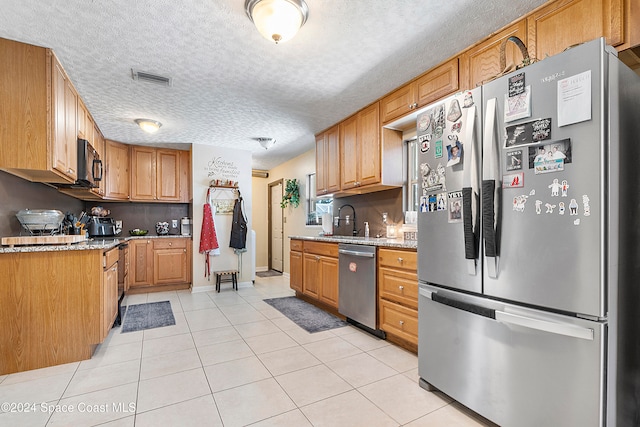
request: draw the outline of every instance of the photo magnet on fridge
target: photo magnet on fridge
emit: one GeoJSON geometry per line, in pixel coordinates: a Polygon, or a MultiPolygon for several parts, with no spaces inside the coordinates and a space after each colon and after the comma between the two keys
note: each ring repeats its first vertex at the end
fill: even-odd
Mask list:
{"type": "Polygon", "coordinates": [[[535,169],[535,174],[539,174],[555,172],[564,170],[564,165],[572,163],[572,151],[571,140],[567,138],[562,140],[550,142],[544,145],[534,146],[528,147],[529,167],[535,169]]]}
{"type": "Polygon", "coordinates": [[[448,223],[457,223],[462,222],[462,191],[457,191],[448,193],[449,208],[448,209],[448,223]]]}
{"type": "Polygon", "coordinates": [[[505,127],[505,148],[535,144],[551,138],[551,118],[545,118],[510,126],[505,127]]]}
{"type": "Polygon", "coordinates": [[[513,150],[515,151],[510,151],[506,153],[506,171],[522,170],[522,158],[523,154],[522,150],[513,150]]]}
{"type": "Polygon", "coordinates": [[[463,154],[463,145],[458,139],[457,135],[449,135],[448,138],[451,142],[450,145],[447,145],[448,158],[447,167],[449,167],[460,164],[462,162],[463,154]]]}

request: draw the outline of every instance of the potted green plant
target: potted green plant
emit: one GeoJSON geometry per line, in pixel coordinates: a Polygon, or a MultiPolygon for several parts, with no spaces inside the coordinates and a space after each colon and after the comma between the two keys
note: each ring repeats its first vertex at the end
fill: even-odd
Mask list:
{"type": "Polygon", "coordinates": [[[286,182],[284,193],[281,203],[281,208],[285,208],[289,204],[295,208],[299,206],[300,200],[299,187],[297,179],[287,179],[286,182]]]}

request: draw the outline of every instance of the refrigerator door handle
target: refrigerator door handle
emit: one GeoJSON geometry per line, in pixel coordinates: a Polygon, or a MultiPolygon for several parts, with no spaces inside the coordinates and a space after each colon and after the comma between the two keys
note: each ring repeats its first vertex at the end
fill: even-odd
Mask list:
{"type": "Polygon", "coordinates": [[[500,311],[495,311],[495,320],[504,324],[510,324],[555,334],[593,341],[594,337],[594,330],[592,329],[566,323],[560,323],[527,317],[500,311]]]}
{"type": "Polygon", "coordinates": [[[496,213],[500,204],[499,195],[499,166],[496,156],[497,133],[496,98],[487,100],[486,115],[484,126],[483,151],[482,215],[482,220],[483,224],[482,228],[485,248],[484,254],[486,259],[487,273],[491,278],[497,278],[498,270],[498,258],[497,225],[498,221],[496,213]]]}
{"type": "Polygon", "coordinates": [[[477,254],[477,239],[473,229],[474,220],[477,216],[478,202],[477,149],[475,146],[476,142],[474,138],[475,134],[475,106],[471,106],[467,111],[467,116],[465,134],[465,142],[469,141],[468,164],[464,169],[462,195],[462,212],[465,255],[467,262],[467,273],[472,276],[477,274],[476,264],[477,254]]]}

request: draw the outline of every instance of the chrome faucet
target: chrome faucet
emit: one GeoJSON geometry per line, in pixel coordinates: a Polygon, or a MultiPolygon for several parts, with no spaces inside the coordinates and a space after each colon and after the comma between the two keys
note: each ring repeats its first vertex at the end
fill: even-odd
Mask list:
{"type": "MultiPolygon", "coordinates": [[[[352,233],[354,237],[355,236],[359,233],[358,232],[356,228],[356,214],[355,210],[353,206],[349,204],[345,204],[338,209],[338,215],[337,224],[339,227],[339,223],[342,218],[341,215],[341,210],[346,207],[350,207],[353,213],[353,229],[352,233]]],[[[345,218],[345,224],[349,225],[349,217],[348,214],[345,218]]]]}

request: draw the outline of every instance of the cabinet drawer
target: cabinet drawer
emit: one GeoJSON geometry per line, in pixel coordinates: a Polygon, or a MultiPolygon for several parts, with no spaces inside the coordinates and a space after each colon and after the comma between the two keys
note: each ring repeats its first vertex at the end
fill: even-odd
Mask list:
{"type": "Polygon", "coordinates": [[[338,257],[338,243],[330,243],[310,241],[304,241],[304,252],[318,255],[322,255],[332,257],[338,257]]]}
{"type": "Polygon", "coordinates": [[[417,271],[417,251],[406,251],[393,249],[381,248],[378,252],[378,262],[379,266],[383,266],[395,268],[399,268],[413,271],[417,271]]]}
{"type": "Polygon", "coordinates": [[[303,244],[302,240],[291,240],[290,243],[290,250],[293,251],[302,251],[303,249],[303,244]]]}
{"type": "Polygon", "coordinates": [[[417,309],[418,305],[418,283],[417,274],[401,270],[386,268],[379,268],[379,293],[380,297],[398,302],[409,306],[413,308],[417,309]]]}
{"type": "Polygon", "coordinates": [[[187,248],[187,239],[177,238],[161,238],[157,239],[152,239],[153,243],[153,249],[183,249],[187,248]]]}
{"type": "Polygon", "coordinates": [[[379,310],[380,328],[386,332],[402,338],[415,344],[418,344],[418,315],[417,310],[410,309],[391,302],[380,299],[379,310]]]}
{"type": "Polygon", "coordinates": [[[114,248],[104,253],[103,262],[103,267],[105,270],[109,268],[115,263],[118,261],[119,255],[119,250],[118,248],[114,248]]]}

